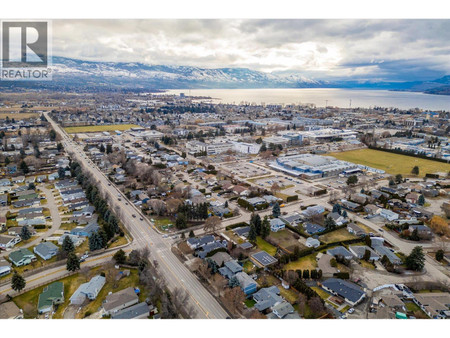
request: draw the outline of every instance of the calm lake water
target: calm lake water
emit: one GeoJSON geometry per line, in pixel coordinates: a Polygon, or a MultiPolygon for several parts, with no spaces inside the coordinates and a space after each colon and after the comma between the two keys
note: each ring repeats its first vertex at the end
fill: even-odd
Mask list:
{"type": "Polygon", "coordinates": [[[312,103],[319,107],[324,107],[328,99],[328,106],[334,106],[348,108],[351,100],[351,105],[353,108],[358,107],[367,108],[376,106],[383,107],[393,107],[402,109],[417,108],[428,110],[450,110],[450,96],[438,95],[433,95],[411,92],[399,92],[383,90],[365,90],[331,89],[325,89],[196,89],[191,90],[187,89],[171,90],[166,91],[170,94],[177,94],[182,93],[189,94],[193,96],[208,96],[217,99],[213,102],[232,103],[238,104],[243,102],[261,104],[287,104],[312,103]]]}

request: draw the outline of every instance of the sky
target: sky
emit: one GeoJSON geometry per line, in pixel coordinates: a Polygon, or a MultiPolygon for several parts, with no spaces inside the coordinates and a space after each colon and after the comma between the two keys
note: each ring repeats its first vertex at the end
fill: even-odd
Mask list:
{"type": "Polygon", "coordinates": [[[418,81],[431,80],[450,74],[450,20],[305,20],[299,19],[266,20],[258,19],[162,20],[53,20],[53,55],[93,61],[138,62],[149,64],[190,66],[209,68],[241,67],[272,73],[298,74],[308,78],[323,80],[398,81],[418,81]]]}

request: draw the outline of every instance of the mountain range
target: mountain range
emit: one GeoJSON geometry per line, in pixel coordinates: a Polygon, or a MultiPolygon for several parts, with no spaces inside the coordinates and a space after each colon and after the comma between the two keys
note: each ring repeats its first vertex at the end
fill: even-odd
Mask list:
{"type": "Polygon", "coordinates": [[[228,88],[232,89],[249,88],[346,88],[379,89],[414,91],[436,94],[450,95],[450,75],[431,81],[399,82],[373,82],[356,80],[339,81],[310,79],[298,74],[282,74],[266,73],[245,68],[217,68],[213,69],[187,66],[154,65],[132,62],[107,62],[87,61],[63,57],[53,57],[52,74],[52,81],[40,82],[1,82],[0,87],[20,88],[41,88],[59,90],[93,90],[147,90],[170,89],[228,88]]]}

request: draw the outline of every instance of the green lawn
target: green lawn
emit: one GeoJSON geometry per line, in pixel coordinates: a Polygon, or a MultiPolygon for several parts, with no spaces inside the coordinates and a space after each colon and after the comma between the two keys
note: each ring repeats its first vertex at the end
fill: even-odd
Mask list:
{"type": "Polygon", "coordinates": [[[407,176],[412,176],[411,171],[414,166],[418,166],[420,171],[420,176],[423,176],[427,173],[444,172],[446,173],[450,171],[450,164],[398,154],[390,153],[382,151],[370,149],[358,149],[360,150],[355,150],[337,153],[332,153],[326,154],[341,160],[352,162],[384,170],[388,173],[393,175],[400,174],[407,176]]]}
{"type": "Polygon", "coordinates": [[[96,132],[109,131],[113,131],[117,130],[122,131],[127,130],[134,127],[139,127],[139,126],[132,124],[117,124],[115,125],[106,125],[88,126],[68,127],[64,128],[66,132],[70,134],[77,133],[89,133],[96,132]]]}
{"type": "Polygon", "coordinates": [[[155,226],[161,231],[166,231],[174,226],[174,221],[168,218],[155,218],[154,221],[155,226]]]}
{"type": "Polygon", "coordinates": [[[410,312],[421,311],[420,307],[413,302],[405,302],[405,307],[408,312],[410,312]]]}
{"type": "Polygon", "coordinates": [[[331,295],[322,289],[323,288],[317,287],[310,287],[324,300],[328,299],[331,295]]]}
{"type": "Polygon", "coordinates": [[[276,254],[277,250],[277,248],[267,242],[259,236],[258,236],[256,240],[256,244],[258,247],[260,249],[265,251],[269,254],[273,256],[276,254]]]}
{"type": "Polygon", "coordinates": [[[247,307],[248,308],[252,308],[256,303],[253,299],[246,299],[244,302],[247,307]]]}
{"type": "Polygon", "coordinates": [[[304,257],[302,257],[296,261],[288,263],[288,264],[284,266],[283,270],[299,270],[297,269],[303,270],[307,269],[309,270],[317,268],[316,253],[312,254],[304,257]]]}

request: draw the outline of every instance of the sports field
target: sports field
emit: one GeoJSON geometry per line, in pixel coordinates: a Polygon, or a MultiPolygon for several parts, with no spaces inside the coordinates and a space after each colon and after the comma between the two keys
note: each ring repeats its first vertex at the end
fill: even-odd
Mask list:
{"type": "Polygon", "coordinates": [[[66,132],[70,134],[77,133],[89,133],[93,132],[112,131],[118,130],[121,131],[127,130],[134,127],[139,127],[138,125],[130,124],[119,124],[117,125],[108,125],[88,126],[84,126],[68,127],[64,128],[66,132]]]}
{"type": "Polygon", "coordinates": [[[332,156],[338,159],[364,165],[383,170],[392,175],[401,174],[405,176],[412,176],[411,171],[414,166],[419,166],[419,176],[423,177],[427,173],[434,173],[438,172],[447,173],[450,171],[450,164],[403,155],[370,149],[358,149],[360,150],[355,150],[337,153],[330,153],[326,155],[332,156]]]}

